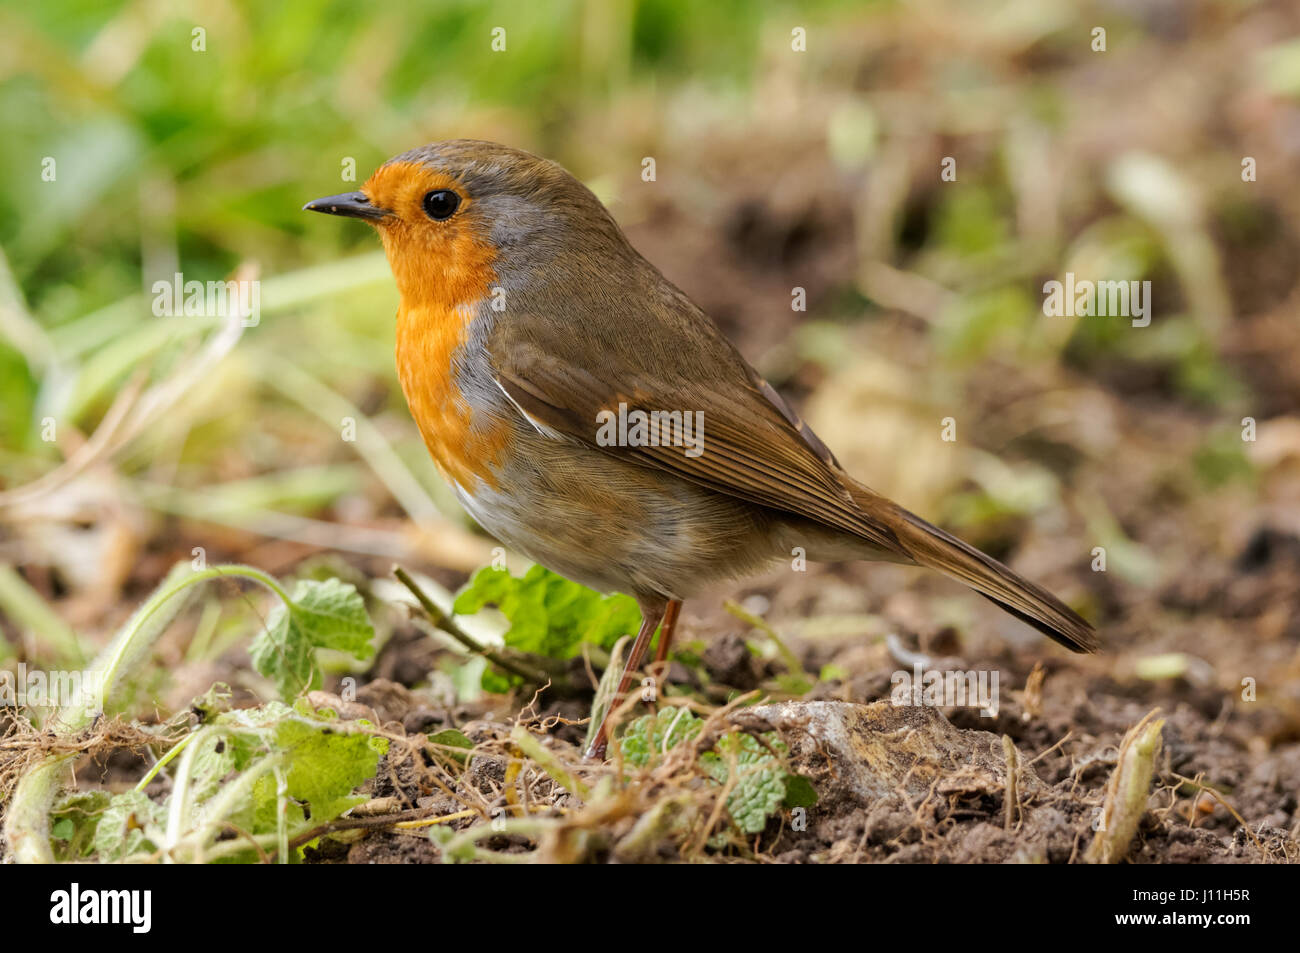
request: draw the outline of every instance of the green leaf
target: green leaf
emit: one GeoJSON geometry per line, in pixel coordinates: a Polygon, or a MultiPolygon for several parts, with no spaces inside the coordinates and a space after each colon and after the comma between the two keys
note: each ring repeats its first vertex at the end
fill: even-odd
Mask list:
{"type": "Polygon", "coordinates": [[[274,747],[287,755],[289,767],[287,781],[289,797],[309,804],[311,821],[314,825],[328,821],[364,800],[365,796],[352,794],[356,788],[374,776],[380,756],[387,751],[387,740],[358,733],[342,733],[327,723],[311,724],[293,717],[278,723],[274,737],[274,747]]]}
{"type": "Polygon", "coordinates": [[[801,775],[788,773],[785,778],[786,794],[782,805],[787,808],[811,808],[817,803],[818,797],[815,789],[810,781],[801,775]]]}
{"type": "Polygon", "coordinates": [[[483,691],[493,694],[508,694],[512,686],[520,683],[521,679],[512,675],[500,672],[489,666],[483,669],[481,677],[480,686],[483,691]]]}
{"type": "Polygon", "coordinates": [[[162,838],[167,812],[164,805],[157,804],[142,792],[133,790],[114,795],[100,817],[95,831],[94,848],[101,862],[117,862],[136,853],[155,851],[162,838]]]}
{"type": "MultiPolygon", "coordinates": [[[[706,771],[720,784],[726,784],[730,774],[730,757],[735,756],[737,779],[727,798],[726,807],[736,825],[744,834],[760,833],[787,797],[786,780],[787,774],[769,751],[752,735],[736,732],[720,738],[714,751],[703,754],[700,760],[706,771]]],[[[775,742],[778,751],[783,746],[775,742]]]]}
{"type": "Polygon", "coordinates": [[[26,361],[20,353],[9,346],[7,342],[0,340],[0,447],[11,448],[16,452],[29,448],[34,439],[32,424],[32,412],[37,392],[36,381],[26,361]]]}
{"type": "Polygon", "coordinates": [[[73,791],[63,796],[51,810],[51,837],[63,843],[56,844],[56,857],[61,861],[73,861],[82,859],[93,851],[95,834],[101,816],[112,799],[108,792],[100,790],[73,791]]]}
{"type": "Polygon", "coordinates": [[[643,767],[680,742],[697,735],[704,721],[685,708],[677,707],[664,707],[654,715],[642,716],[631,723],[621,738],[620,743],[624,760],[637,767],[643,767]]]}
{"type": "MultiPolygon", "coordinates": [[[[428,742],[437,745],[467,750],[472,750],[475,746],[473,741],[462,732],[456,729],[446,729],[428,735],[428,742]]],[[[467,755],[451,752],[443,752],[450,757],[462,762],[467,759],[467,755]]]]}
{"type": "Polygon", "coordinates": [[[291,698],[319,684],[319,675],[315,667],[315,648],[328,648],[347,652],[359,659],[369,658],[374,652],[371,642],[374,632],[361,597],[354,587],[337,579],[322,580],[300,580],[293,591],[291,604],[279,603],[268,616],[266,628],[253,640],[249,654],[257,671],[274,681],[282,698],[291,698]]]}
{"type": "Polygon", "coordinates": [[[213,795],[230,772],[245,766],[251,758],[252,743],[248,736],[234,735],[219,735],[204,741],[200,741],[201,747],[195,752],[191,778],[193,796],[196,801],[201,801],[213,795]]]}
{"type": "MultiPolygon", "coordinates": [[[[580,655],[582,642],[588,642],[609,650],[620,636],[636,632],[640,624],[640,611],[634,599],[624,595],[604,596],[535,564],[521,577],[515,577],[505,570],[486,567],[478,571],[456,598],[452,608],[455,614],[473,614],[488,605],[495,605],[509,620],[510,628],[504,635],[504,645],[521,651],[561,660],[580,655]]],[[[519,679],[488,670],[484,673],[483,686],[484,690],[501,692],[518,683],[519,679]]]]}
{"type": "MultiPolygon", "coordinates": [[[[267,755],[279,755],[286,767],[287,821],[291,834],[332,819],[366,798],[352,792],[375,775],[380,757],[387,751],[387,740],[348,729],[348,724],[274,701],[257,708],[231,711],[219,717],[217,723],[230,730],[220,738],[225,744],[219,760],[214,758],[213,765],[228,765],[239,773],[263,762],[267,755]]],[[[255,834],[274,832],[277,827],[278,783],[274,774],[265,774],[252,785],[250,797],[231,818],[236,825],[255,834]]],[[[208,771],[204,766],[206,750],[195,756],[195,790],[196,796],[208,771]]],[[[225,780],[222,786],[236,783],[238,775],[225,780]]]]}
{"type": "MultiPolygon", "coordinates": [[[[734,755],[737,773],[736,782],[727,798],[726,807],[736,826],[745,834],[759,833],[781,807],[812,807],[817,801],[816,791],[807,779],[786,771],[777,757],[759,740],[745,733],[734,732],[721,737],[713,749],[700,755],[699,764],[707,776],[720,785],[727,784],[734,755]]],[[[663,708],[656,714],[635,719],[629,726],[620,741],[624,761],[637,767],[645,767],[680,742],[698,734],[704,721],[683,708],[663,708]]],[[[784,753],[787,749],[774,732],[764,736],[774,751],[784,753]]]]}

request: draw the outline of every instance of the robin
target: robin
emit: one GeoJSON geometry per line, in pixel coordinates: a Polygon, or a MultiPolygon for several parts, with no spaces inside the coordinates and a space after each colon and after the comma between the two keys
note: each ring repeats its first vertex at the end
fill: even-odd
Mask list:
{"type": "MultiPolygon", "coordinates": [[[[643,617],[610,711],[624,695],[661,623],[657,660],[666,658],[683,600],[713,584],[753,573],[801,549],[813,561],[880,560],[930,567],[960,581],[1072,651],[1091,652],[1098,646],[1092,626],[1053,595],[978,550],[872,491],[843,470],[832,453],[693,302],[630,245],[617,223],[592,192],[554,162],[495,143],[455,139],[418,148],[387,161],[358,191],[317,199],[304,209],[360,219],[377,228],[401,296],[396,331],[396,365],[407,402],[431,455],[469,513],[497,539],[553,571],[596,590],[626,592],[636,599],[643,617]]],[[[602,722],[587,755],[603,757],[608,727],[602,722]]]]}

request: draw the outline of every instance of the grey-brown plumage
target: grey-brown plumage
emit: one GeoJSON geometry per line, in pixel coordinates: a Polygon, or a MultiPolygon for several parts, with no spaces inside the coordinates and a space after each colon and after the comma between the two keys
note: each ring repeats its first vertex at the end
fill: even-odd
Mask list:
{"type": "Polygon", "coordinates": [[[399,367],[408,400],[429,444],[472,514],[501,540],[560,573],[597,588],[632,593],[649,616],[719,580],[754,571],[802,546],[811,560],[875,559],[922,565],[959,580],[1074,652],[1098,647],[1093,627],[1054,596],[983,553],[871,491],[845,473],[829,450],[752,368],[705,314],[635,250],[595,196],[555,163],[496,144],[461,140],[427,146],[394,159],[368,182],[357,200],[333,196],[319,209],[364,218],[380,229],[404,299],[399,321],[399,367]],[[619,411],[696,413],[703,422],[702,453],[690,455],[679,445],[607,445],[598,437],[601,414],[619,411]],[[420,207],[425,189],[455,190],[461,205],[448,221],[432,221],[420,207]],[[445,351],[446,329],[428,322],[458,322],[455,350],[445,351]],[[464,426],[463,440],[449,442],[440,426],[464,426]],[[453,287],[466,290],[449,302],[445,289],[453,287]]]}

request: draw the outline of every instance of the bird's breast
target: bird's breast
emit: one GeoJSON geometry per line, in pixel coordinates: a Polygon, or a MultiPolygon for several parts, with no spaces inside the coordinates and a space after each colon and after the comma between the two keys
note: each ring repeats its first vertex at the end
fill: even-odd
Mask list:
{"type": "Polygon", "coordinates": [[[471,492],[479,481],[491,487],[497,487],[497,474],[512,428],[488,406],[475,406],[473,388],[466,389],[463,378],[475,356],[466,353],[473,312],[463,308],[408,307],[404,302],[398,313],[396,355],[398,374],[407,403],[428,450],[444,477],[471,492]]]}

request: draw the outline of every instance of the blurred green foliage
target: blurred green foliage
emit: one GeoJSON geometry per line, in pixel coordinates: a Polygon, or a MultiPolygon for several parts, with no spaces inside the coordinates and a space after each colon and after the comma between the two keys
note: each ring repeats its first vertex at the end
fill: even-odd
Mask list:
{"type": "MultiPolygon", "coordinates": [[[[664,0],[567,0],[557,3],[477,2],[358,4],[328,0],[164,6],[55,0],[0,11],[6,66],[0,92],[7,133],[0,144],[0,240],[34,311],[55,325],[138,289],[148,245],[174,240],[186,270],[201,280],[220,277],[249,257],[280,268],[372,241],[365,231],[323,227],[298,212],[304,200],[339,189],[342,162],[351,157],[359,181],[390,155],[423,141],[455,135],[468,115],[502,110],[537,149],[583,164],[583,145],[566,134],[575,117],[639,84],[653,86],[661,76],[739,85],[748,82],[768,8],[741,0],[696,5],[664,0]],[[505,28],[506,56],[491,51],[493,28],[505,28]],[[56,159],[56,182],[41,180],[44,156],[56,159]]],[[[853,3],[800,4],[800,16],[814,19],[853,3]]]]}

